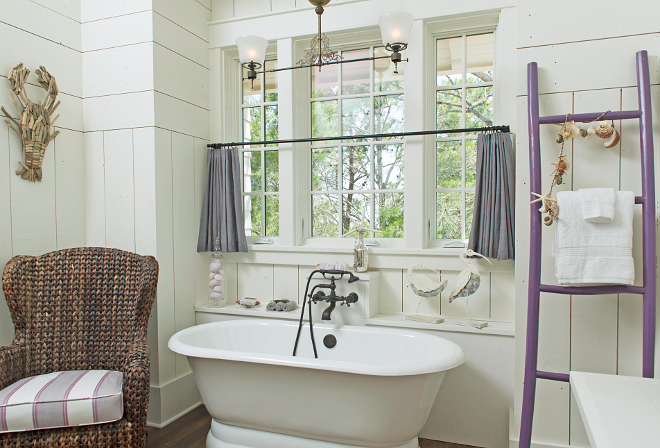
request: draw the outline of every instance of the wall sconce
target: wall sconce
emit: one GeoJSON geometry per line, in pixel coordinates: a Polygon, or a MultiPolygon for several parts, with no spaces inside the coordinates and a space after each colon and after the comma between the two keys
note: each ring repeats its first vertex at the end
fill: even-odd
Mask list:
{"type": "Polygon", "coordinates": [[[398,69],[397,64],[402,61],[401,51],[403,51],[407,48],[410,38],[412,25],[415,19],[411,14],[402,12],[392,13],[382,15],[379,19],[379,26],[381,30],[382,43],[388,51],[392,52],[391,59],[395,66],[394,73],[398,73],[398,69]]]}
{"type": "Polygon", "coordinates": [[[248,70],[248,78],[252,83],[252,87],[254,87],[253,83],[257,76],[257,70],[262,68],[265,58],[265,54],[268,43],[267,40],[261,37],[252,35],[238,37],[236,40],[236,44],[238,48],[240,62],[242,66],[248,70]]]}

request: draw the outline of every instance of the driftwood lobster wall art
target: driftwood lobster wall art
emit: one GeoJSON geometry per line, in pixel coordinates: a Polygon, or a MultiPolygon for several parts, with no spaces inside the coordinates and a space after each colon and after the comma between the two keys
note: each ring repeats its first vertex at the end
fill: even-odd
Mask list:
{"type": "Polygon", "coordinates": [[[42,66],[36,70],[38,84],[46,91],[46,97],[41,101],[35,103],[28,97],[25,87],[30,70],[23,67],[23,63],[19,63],[9,70],[8,79],[11,87],[10,94],[14,105],[18,113],[18,118],[12,117],[5,108],[0,107],[6,118],[7,124],[18,134],[22,142],[23,161],[19,163],[20,167],[16,174],[29,181],[42,181],[42,164],[47,146],[58,135],[59,131],[53,132],[53,125],[59,117],[51,118],[61,102],[56,101],[58,90],[55,78],[42,66]]]}

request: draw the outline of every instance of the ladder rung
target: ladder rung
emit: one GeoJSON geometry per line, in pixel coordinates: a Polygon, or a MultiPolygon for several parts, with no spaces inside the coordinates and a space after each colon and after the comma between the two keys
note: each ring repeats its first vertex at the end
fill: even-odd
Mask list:
{"type": "Polygon", "coordinates": [[[536,375],[537,378],[547,379],[549,380],[569,382],[570,379],[568,374],[559,373],[542,371],[537,370],[536,375]]]}
{"type": "MultiPolygon", "coordinates": [[[[539,124],[562,124],[568,119],[569,121],[584,122],[589,122],[598,118],[604,114],[600,113],[584,113],[582,114],[569,114],[568,117],[565,115],[559,115],[539,117],[539,124]]],[[[609,112],[602,117],[601,120],[637,119],[641,117],[641,110],[635,110],[633,111],[617,111],[609,112]]]]}
{"type": "Polygon", "coordinates": [[[581,287],[540,284],[539,289],[542,292],[561,294],[580,295],[620,294],[624,293],[639,294],[645,294],[645,288],[637,286],[623,285],[593,286],[587,286],[581,287]]]}

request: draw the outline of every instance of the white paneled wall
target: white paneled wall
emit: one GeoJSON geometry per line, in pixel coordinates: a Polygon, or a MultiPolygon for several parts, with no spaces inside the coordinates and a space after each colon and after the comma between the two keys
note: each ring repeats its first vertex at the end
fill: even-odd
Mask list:
{"type": "MultiPolygon", "coordinates": [[[[566,2],[550,9],[537,2],[519,2],[517,89],[518,99],[517,174],[518,178],[517,213],[517,241],[529,239],[527,106],[526,89],[526,64],[532,60],[539,64],[540,115],[638,109],[635,53],[641,49],[649,52],[656,159],[657,164],[659,151],[658,130],[660,118],[660,34],[654,17],[660,13],[660,5],[635,0],[616,14],[609,14],[583,3],[566,2]],[[616,67],[612,66],[597,54],[617,57],[616,67]],[[544,25],[560,18],[562,27],[549,27],[544,25]],[[645,15],[626,13],[644,7],[645,15]],[[560,14],[570,9],[572,14],[560,14]]],[[[541,294],[539,369],[564,373],[573,370],[640,376],[641,372],[641,297],[628,295],[570,296],[541,294]]],[[[641,193],[638,125],[636,120],[614,123],[621,135],[621,143],[607,150],[600,139],[577,139],[566,144],[565,151],[572,165],[564,185],[555,188],[554,192],[591,187],[608,187],[641,193]]],[[[566,383],[538,380],[533,440],[540,444],[588,446],[588,439],[575,401],[566,383]]],[[[527,282],[527,263],[517,262],[516,267],[516,371],[515,410],[512,436],[517,440],[520,418],[525,341],[527,282]]],[[[556,161],[559,145],[554,142],[558,126],[541,126],[543,189],[549,188],[551,164],[556,161]]],[[[552,227],[543,229],[542,283],[554,284],[554,259],[550,256],[555,232],[552,227]]],[[[637,277],[636,284],[641,284],[641,207],[636,207],[634,226],[634,253],[637,277]]],[[[517,260],[525,260],[528,256],[527,246],[518,244],[517,260]]]]}
{"type": "MultiPolygon", "coordinates": [[[[45,91],[37,85],[35,70],[44,65],[57,80],[60,91],[58,112],[61,116],[57,123],[60,134],[47,148],[43,166],[43,182],[27,182],[15,174],[22,156],[21,140],[3,121],[0,125],[0,268],[15,255],[37,255],[54,250],[85,245],[86,236],[85,207],[85,159],[83,150],[81,82],[81,46],[80,6],[77,0],[38,1],[20,0],[13,1],[1,0],[2,17],[0,23],[0,38],[2,45],[0,64],[0,102],[13,116],[17,115],[8,92],[9,86],[6,75],[14,64],[21,62],[32,71],[28,80],[27,94],[35,101],[45,96],[45,91]]],[[[10,344],[14,330],[4,296],[0,290],[0,345],[10,344]]]]}
{"type": "MultiPolygon", "coordinates": [[[[226,299],[228,305],[243,297],[254,297],[264,304],[271,300],[285,298],[301,302],[307,278],[306,274],[314,269],[314,265],[292,265],[241,263],[225,262],[226,299]],[[227,274],[227,270],[237,270],[236,278],[227,274]]],[[[481,272],[481,285],[478,291],[469,298],[470,318],[513,322],[515,301],[512,292],[514,288],[514,274],[506,271],[481,272]]],[[[380,296],[380,314],[415,314],[421,299],[411,291],[407,278],[407,269],[384,268],[374,270],[379,272],[380,296]]],[[[448,300],[450,292],[455,284],[459,271],[442,270],[442,281],[448,280],[448,285],[439,298],[430,298],[429,302],[434,314],[449,317],[465,317],[465,298],[458,299],[450,304],[448,300]]],[[[198,303],[207,302],[208,279],[205,275],[198,285],[198,303]]],[[[420,314],[429,314],[428,306],[425,301],[420,308],[420,314]]],[[[437,280],[438,275],[429,271],[421,273],[437,280]]]]}
{"type": "Polygon", "coordinates": [[[204,270],[207,256],[195,253],[205,178],[206,146],[209,138],[208,71],[208,22],[211,18],[209,2],[192,0],[114,3],[83,0],[82,14],[83,56],[83,82],[87,187],[87,226],[92,229],[88,236],[88,244],[108,246],[156,256],[160,266],[159,289],[149,328],[152,370],[151,404],[148,421],[160,427],[199,402],[187,360],[166,348],[169,337],[179,330],[194,324],[194,305],[200,265],[204,270]]]}

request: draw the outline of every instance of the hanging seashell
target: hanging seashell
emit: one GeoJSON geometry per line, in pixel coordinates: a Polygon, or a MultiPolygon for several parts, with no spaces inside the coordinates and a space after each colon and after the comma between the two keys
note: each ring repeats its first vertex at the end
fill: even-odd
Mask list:
{"type": "Polygon", "coordinates": [[[610,148],[618,144],[618,143],[620,139],[619,133],[614,129],[613,128],[613,133],[609,140],[607,140],[604,144],[605,148],[610,148]]]}
{"type": "Polygon", "coordinates": [[[595,128],[593,127],[589,127],[587,131],[587,135],[585,139],[585,140],[589,138],[590,136],[595,134],[596,132],[595,128]]]}
{"type": "Polygon", "coordinates": [[[548,226],[552,225],[553,221],[553,219],[549,216],[545,216],[543,220],[544,225],[548,226]]]}
{"type": "Polygon", "coordinates": [[[558,134],[558,136],[556,140],[557,143],[560,144],[564,142],[564,138],[562,134],[560,134],[562,133],[558,134]]]}
{"type": "Polygon", "coordinates": [[[586,138],[588,138],[589,134],[588,130],[580,128],[580,133],[581,137],[586,138]]]}
{"type": "Polygon", "coordinates": [[[555,175],[555,184],[558,185],[562,185],[563,181],[563,179],[561,175],[557,175],[556,177],[555,175]]]}
{"type": "Polygon", "coordinates": [[[595,133],[599,138],[606,139],[610,138],[615,130],[612,121],[601,121],[595,129],[595,133]]]}
{"type": "Polygon", "coordinates": [[[563,129],[563,135],[564,139],[567,139],[572,137],[576,137],[580,135],[580,129],[576,124],[574,121],[569,121],[564,124],[563,129]]]}

